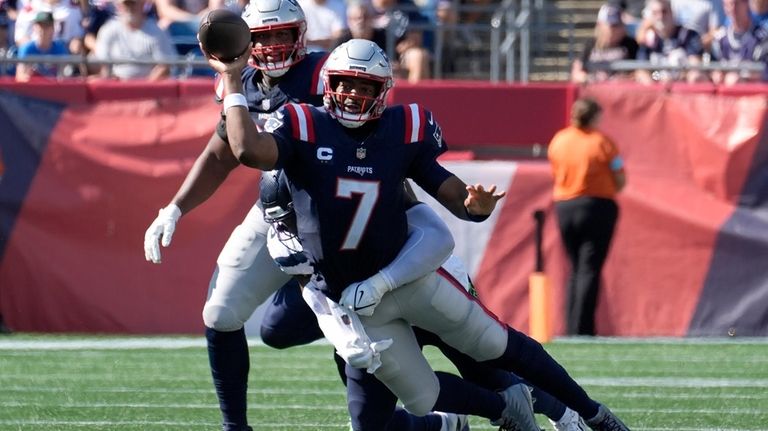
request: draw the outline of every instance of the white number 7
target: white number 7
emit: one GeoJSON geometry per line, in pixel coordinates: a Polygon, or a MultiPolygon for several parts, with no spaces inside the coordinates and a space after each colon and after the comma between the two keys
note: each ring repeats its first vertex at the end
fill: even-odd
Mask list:
{"type": "Polygon", "coordinates": [[[352,250],[357,248],[370,219],[373,210],[377,202],[379,194],[379,181],[368,181],[354,180],[343,178],[338,178],[336,197],[349,199],[356,195],[362,195],[356,211],[344,241],[340,250],[352,250]]]}

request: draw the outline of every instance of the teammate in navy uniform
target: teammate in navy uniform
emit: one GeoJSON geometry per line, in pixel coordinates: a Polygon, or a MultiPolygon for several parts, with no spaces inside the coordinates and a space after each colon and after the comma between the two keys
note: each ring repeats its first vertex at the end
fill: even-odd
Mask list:
{"type": "MultiPolygon", "coordinates": [[[[289,281],[269,257],[264,240],[268,225],[262,219],[261,210],[254,206],[243,221],[233,232],[217,260],[217,266],[210,282],[208,296],[203,312],[211,371],[221,409],[224,431],[247,430],[246,398],[249,364],[248,348],[243,325],[257,307],[274,291],[289,281]]],[[[242,15],[250,28],[253,42],[250,66],[243,69],[240,77],[254,127],[261,127],[286,102],[322,103],[322,82],[319,73],[325,58],[323,53],[307,54],[304,46],[305,20],[303,12],[294,0],[251,0],[242,15]]],[[[224,112],[222,119],[170,204],[163,208],[146,232],[144,245],[146,260],[161,263],[160,245],[169,246],[178,220],[210,197],[239,163],[232,153],[227,142],[224,112]]],[[[224,98],[223,86],[217,84],[217,96],[224,98]]]]}
{"type": "MultiPolygon", "coordinates": [[[[624,430],[629,429],[604,406],[591,399],[538,342],[501,323],[436,271],[406,286],[392,286],[380,277],[379,270],[389,263],[404,244],[407,232],[403,180],[408,176],[461,219],[476,221],[485,220],[503,195],[493,187],[468,186],[437,163],[436,158],[444,149],[441,131],[431,114],[416,105],[386,107],[386,96],[393,83],[391,67],[385,54],[373,42],[355,39],[336,48],[323,66],[324,110],[305,105],[288,104],[266,124],[267,133],[259,133],[248,116],[239,73],[246,63],[245,54],[228,64],[209,57],[209,64],[223,76],[229,144],[240,163],[266,171],[281,166],[295,185],[308,193],[317,209],[321,243],[305,246],[318,260],[318,268],[324,277],[317,288],[359,314],[369,336],[375,340],[393,339],[394,343],[381,354],[382,366],[374,372],[413,414],[424,414],[431,410],[462,412],[478,398],[462,399],[461,384],[439,381],[419,350],[410,323],[435,333],[452,346],[476,359],[518,374],[560,399],[587,420],[590,426],[598,430],[624,430]]],[[[518,426],[525,430],[538,430],[527,418],[505,416],[499,421],[503,427],[518,426]]],[[[502,392],[512,414],[526,410],[513,408],[525,398],[530,406],[530,394],[502,392]]]]}

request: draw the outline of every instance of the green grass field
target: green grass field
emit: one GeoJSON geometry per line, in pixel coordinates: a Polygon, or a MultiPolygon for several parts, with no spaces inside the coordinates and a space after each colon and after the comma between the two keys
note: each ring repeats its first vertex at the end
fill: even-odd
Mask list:
{"type": "MultiPolygon", "coordinates": [[[[0,339],[0,430],[218,430],[219,415],[208,369],[207,356],[202,337],[147,338],[61,337],[17,334],[0,339]]],[[[606,402],[634,430],[768,430],[768,340],[683,340],[559,339],[545,346],[596,399],[606,402]]],[[[332,362],[330,345],[314,345],[278,351],[257,344],[251,346],[250,420],[255,430],[345,430],[347,426],[344,392],[332,362]]],[[[447,361],[434,350],[425,351],[436,369],[452,370],[447,361]]],[[[485,419],[472,418],[473,430],[494,430],[485,419]]]]}

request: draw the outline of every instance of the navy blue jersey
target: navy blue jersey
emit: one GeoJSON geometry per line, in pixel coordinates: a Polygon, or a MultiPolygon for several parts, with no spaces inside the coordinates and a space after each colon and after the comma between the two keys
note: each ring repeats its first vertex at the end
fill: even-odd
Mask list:
{"type": "Polygon", "coordinates": [[[403,182],[406,177],[411,178],[433,197],[442,183],[452,174],[437,163],[436,158],[446,150],[441,130],[430,113],[415,104],[391,107],[385,110],[381,118],[358,129],[346,129],[323,109],[307,105],[287,104],[267,127],[278,143],[279,154],[278,167],[283,168],[294,186],[307,192],[313,203],[313,210],[319,222],[319,244],[302,244],[318,261],[317,269],[324,277],[327,285],[322,288],[331,299],[338,299],[341,291],[351,283],[368,278],[391,262],[405,243],[407,235],[406,209],[410,202],[406,197],[403,182]]]}
{"type": "MultiPolygon", "coordinates": [[[[328,54],[323,52],[314,52],[306,55],[304,59],[293,66],[281,77],[277,86],[270,88],[265,88],[262,84],[262,71],[250,66],[243,69],[241,74],[243,85],[243,91],[247,101],[249,112],[259,130],[263,130],[264,122],[286,103],[306,103],[317,106],[322,105],[323,91],[323,81],[320,76],[321,69],[328,54]]],[[[226,141],[226,129],[223,119],[225,115],[222,111],[222,119],[217,128],[217,133],[226,141]]],[[[223,97],[223,84],[217,77],[216,86],[217,101],[221,101],[223,97]]]]}

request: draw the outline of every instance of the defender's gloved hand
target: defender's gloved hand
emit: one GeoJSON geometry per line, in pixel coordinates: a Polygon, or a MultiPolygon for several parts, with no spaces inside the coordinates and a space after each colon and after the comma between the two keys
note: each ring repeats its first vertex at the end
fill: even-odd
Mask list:
{"type": "Polygon", "coordinates": [[[170,245],[175,228],[178,221],[181,216],[181,211],[178,206],[172,203],[164,208],[160,209],[157,218],[154,220],[145,233],[144,244],[145,258],[146,260],[157,264],[161,263],[160,243],[161,241],[164,248],[170,245]]]}
{"type": "Polygon", "coordinates": [[[387,276],[383,272],[378,272],[364,281],[351,284],[342,292],[339,304],[349,309],[362,316],[372,316],[375,308],[380,302],[384,294],[390,291],[395,287],[387,276]]]}

